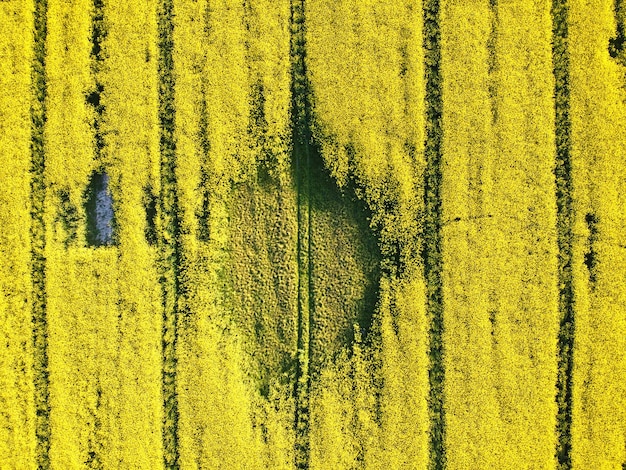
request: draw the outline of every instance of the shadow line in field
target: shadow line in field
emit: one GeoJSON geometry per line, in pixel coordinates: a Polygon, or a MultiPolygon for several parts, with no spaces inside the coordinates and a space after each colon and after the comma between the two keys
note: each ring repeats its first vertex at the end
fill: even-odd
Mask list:
{"type": "Polygon", "coordinates": [[[495,124],[498,119],[498,110],[496,98],[498,94],[498,79],[497,74],[500,67],[497,54],[497,50],[499,23],[499,17],[498,0],[489,0],[491,20],[490,30],[487,42],[488,56],[488,70],[489,82],[488,87],[490,98],[490,103],[492,119],[492,124],[495,124]]]}
{"type": "Polygon", "coordinates": [[[164,466],[168,469],[179,469],[178,427],[179,415],[176,385],[177,365],[177,357],[176,352],[178,336],[177,325],[178,309],[178,300],[181,295],[181,270],[182,256],[180,242],[180,228],[178,194],[178,185],[176,175],[175,121],[173,44],[174,26],[173,0],[166,0],[159,4],[157,16],[158,26],[158,84],[160,96],[158,114],[160,133],[160,160],[161,192],[159,200],[161,218],[159,244],[163,315],[162,340],[162,382],[164,415],[162,433],[164,452],[164,466]]]}
{"type": "Polygon", "coordinates": [[[48,8],[47,0],[36,0],[34,6],[34,52],[31,73],[32,80],[31,125],[31,224],[30,232],[31,242],[32,312],[33,334],[33,367],[36,445],[35,450],[37,467],[41,469],[50,469],[50,419],[49,384],[47,300],[46,287],[46,228],[44,218],[46,199],[45,169],[46,165],[45,148],[45,124],[47,117],[46,100],[47,96],[46,67],[47,14],[48,8]]]}
{"type": "Polygon", "coordinates": [[[560,321],[557,346],[558,350],[558,371],[556,385],[557,418],[556,425],[557,441],[556,456],[558,468],[562,470],[572,469],[571,447],[573,352],[575,325],[573,273],[572,272],[574,214],[571,148],[570,91],[568,36],[568,0],[553,0],[552,6],[553,36],[553,71],[555,79],[555,108],[556,150],[555,178],[556,184],[558,262],[559,298],[560,321]]]}
{"type": "Polygon", "coordinates": [[[441,190],[442,172],[441,168],[443,131],[442,115],[443,111],[442,90],[442,78],[440,69],[441,55],[440,4],[439,0],[426,0],[424,4],[424,22],[423,37],[426,87],[425,102],[426,128],[425,154],[426,164],[424,176],[424,205],[425,209],[423,250],[424,276],[426,283],[426,307],[429,320],[429,389],[428,402],[430,421],[429,444],[429,468],[433,470],[443,470],[446,466],[446,422],[444,400],[444,383],[445,379],[443,335],[444,331],[442,277],[443,264],[442,255],[442,203],[441,190]]]}

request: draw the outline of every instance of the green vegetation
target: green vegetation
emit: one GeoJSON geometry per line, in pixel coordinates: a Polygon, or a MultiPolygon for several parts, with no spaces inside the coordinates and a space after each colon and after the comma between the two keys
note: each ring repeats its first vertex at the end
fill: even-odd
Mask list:
{"type": "Polygon", "coordinates": [[[294,379],[295,417],[295,466],[299,469],[307,469],[309,465],[310,441],[309,430],[310,410],[312,343],[312,314],[316,310],[313,302],[312,255],[312,227],[311,212],[312,180],[311,175],[313,154],[311,128],[311,98],[306,63],[306,35],[305,0],[291,0],[290,37],[291,75],[291,105],[293,160],[295,167],[295,175],[297,214],[297,279],[298,285],[297,300],[298,304],[296,373],[294,379]]]}
{"type": "Polygon", "coordinates": [[[31,106],[32,131],[31,144],[31,198],[30,202],[31,212],[31,275],[33,286],[32,292],[33,352],[33,374],[35,390],[35,414],[36,418],[35,431],[37,442],[36,454],[38,467],[45,469],[50,468],[50,419],[48,353],[48,332],[46,286],[46,227],[44,219],[46,196],[45,169],[45,122],[47,118],[46,105],[47,94],[46,77],[46,51],[48,6],[46,0],[34,1],[34,49],[32,71],[33,100],[31,106]]]}
{"type": "Polygon", "coordinates": [[[573,246],[573,226],[574,222],[571,149],[570,90],[570,60],[568,48],[568,10],[567,1],[555,0],[552,6],[553,28],[553,53],[555,84],[555,129],[557,153],[555,166],[559,260],[559,299],[560,327],[558,340],[559,362],[557,381],[557,402],[559,411],[557,417],[557,432],[558,440],[556,453],[559,469],[571,469],[571,444],[573,345],[575,332],[575,322],[572,266],[573,246]]]}
{"type": "Polygon", "coordinates": [[[158,240],[160,251],[160,279],[163,292],[163,352],[163,388],[164,410],[163,433],[164,463],[166,468],[178,469],[180,466],[178,444],[178,423],[179,417],[176,387],[177,364],[178,318],[182,313],[179,304],[179,296],[183,295],[184,287],[181,283],[181,271],[184,262],[181,251],[180,237],[179,205],[177,192],[175,126],[175,86],[173,56],[173,1],[167,1],[162,3],[158,11],[158,41],[159,103],[160,150],[161,161],[160,202],[160,236],[158,240]]]}
{"type": "Polygon", "coordinates": [[[425,151],[424,218],[423,243],[424,277],[427,288],[426,295],[426,309],[431,321],[428,335],[430,340],[429,351],[430,364],[429,369],[429,406],[431,426],[430,433],[430,469],[439,470],[446,468],[445,442],[446,436],[444,397],[445,376],[444,361],[444,333],[442,263],[442,200],[441,195],[442,173],[442,143],[443,137],[442,120],[443,108],[441,64],[440,0],[427,1],[424,6],[424,36],[426,93],[425,98],[426,130],[425,151]]]}

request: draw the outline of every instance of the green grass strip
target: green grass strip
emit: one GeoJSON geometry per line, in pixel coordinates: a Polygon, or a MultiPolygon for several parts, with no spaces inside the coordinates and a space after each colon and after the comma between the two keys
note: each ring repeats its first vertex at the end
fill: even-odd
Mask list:
{"type": "Polygon", "coordinates": [[[311,136],[310,121],[310,101],[306,64],[305,0],[292,0],[290,21],[291,31],[290,45],[291,65],[291,106],[293,161],[295,168],[297,187],[297,208],[298,230],[297,252],[298,262],[298,312],[297,343],[298,353],[294,391],[296,401],[295,422],[295,466],[299,469],[307,469],[309,465],[310,448],[309,429],[309,394],[310,390],[311,324],[312,291],[311,280],[310,171],[311,136]]]}
{"type": "Polygon", "coordinates": [[[164,0],[158,7],[158,42],[159,52],[158,65],[159,93],[160,99],[158,112],[160,128],[160,151],[161,195],[160,199],[161,229],[159,244],[161,260],[161,278],[163,310],[162,347],[162,378],[164,410],[162,434],[164,450],[164,466],[168,469],[176,469],[180,468],[178,442],[178,424],[179,416],[176,383],[177,359],[176,355],[177,339],[177,320],[179,309],[181,259],[179,207],[177,192],[175,126],[174,74],[173,51],[174,45],[173,0],[164,0]]]}
{"type": "Polygon", "coordinates": [[[574,220],[571,148],[570,87],[568,40],[568,11],[567,0],[553,0],[552,7],[553,33],[553,71],[555,80],[556,163],[555,168],[557,215],[558,268],[560,325],[558,337],[558,371],[556,387],[556,399],[558,407],[556,428],[557,438],[556,458],[559,470],[571,469],[571,441],[573,350],[575,327],[572,263],[573,249],[573,228],[574,220]]]}
{"type": "Polygon", "coordinates": [[[33,294],[32,301],[33,343],[33,366],[36,446],[36,464],[39,469],[50,469],[50,417],[48,351],[48,327],[46,309],[46,278],[45,271],[46,229],[44,219],[45,197],[46,190],[45,181],[45,142],[44,133],[46,118],[46,99],[47,95],[46,74],[47,0],[36,0],[34,12],[34,53],[32,67],[32,82],[33,98],[31,106],[31,202],[31,270],[33,294]]]}
{"type": "Polygon", "coordinates": [[[442,96],[442,80],[440,67],[441,57],[440,0],[425,0],[423,7],[424,22],[423,37],[426,88],[425,93],[426,132],[425,151],[426,166],[424,176],[424,204],[425,208],[423,258],[427,300],[427,313],[430,321],[429,330],[429,387],[428,404],[430,420],[429,443],[429,470],[443,470],[446,466],[446,451],[445,447],[446,429],[446,421],[444,403],[444,385],[445,377],[443,336],[444,330],[442,276],[443,265],[442,254],[442,208],[441,189],[442,173],[441,169],[443,133],[442,120],[443,105],[442,96]]]}
{"type": "Polygon", "coordinates": [[[496,98],[498,94],[498,88],[497,75],[499,68],[497,49],[499,22],[499,15],[498,0],[490,0],[489,4],[492,15],[489,36],[487,41],[488,57],[488,65],[489,85],[488,85],[492,118],[492,124],[496,123],[498,119],[498,108],[496,98]]]}

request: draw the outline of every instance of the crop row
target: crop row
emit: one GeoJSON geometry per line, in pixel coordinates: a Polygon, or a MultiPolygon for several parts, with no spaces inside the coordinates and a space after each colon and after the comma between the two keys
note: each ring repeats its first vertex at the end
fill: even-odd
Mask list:
{"type": "Polygon", "coordinates": [[[624,63],[610,53],[611,39],[619,35],[619,24],[625,20],[620,2],[586,2],[569,0],[568,5],[569,91],[570,95],[572,207],[572,286],[575,330],[571,348],[572,361],[570,450],[571,468],[623,468],[626,461],[626,430],[625,426],[626,364],[623,352],[626,345],[626,299],[623,280],[626,267],[626,251],[622,239],[626,223],[622,188],[625,176],[626,137],[618,130],[626,118],[624,87],[624,63]]]}

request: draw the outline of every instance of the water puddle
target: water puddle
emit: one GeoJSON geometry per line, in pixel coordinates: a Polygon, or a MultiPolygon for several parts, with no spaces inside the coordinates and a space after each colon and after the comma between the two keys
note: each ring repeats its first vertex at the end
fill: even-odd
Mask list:
{"type": "Polygon", "coordinates": [[[106,171],[97,171],[92,174],[87,188],[85,200],[85,209],[87,220],[87,242],[88,246],[109,246],[115,243],[114,235],[115,223],[114,204],[112,196],[109,189],[109,184],[110,178],[106,171]]]}

